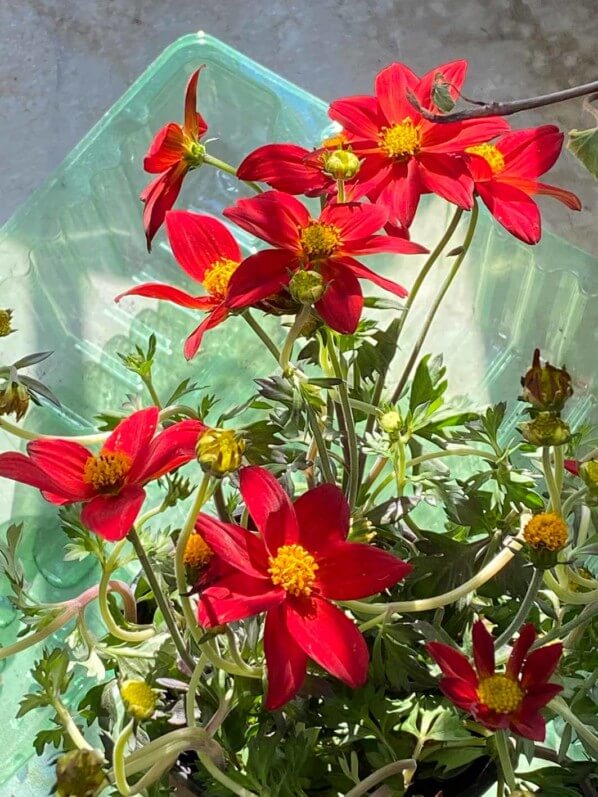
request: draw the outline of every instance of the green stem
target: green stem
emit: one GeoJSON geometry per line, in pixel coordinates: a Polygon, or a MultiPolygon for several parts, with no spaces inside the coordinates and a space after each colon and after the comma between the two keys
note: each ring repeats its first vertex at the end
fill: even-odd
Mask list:
{"type": "Polygon", "coordinates": [[[196,726],[195,714],[196,702],[196,694],[202,676],[209,658],[203,653],[202,653],[194,669],[188,685],[188,690],[185,699],[185,708],[187,724],[190,728],[196,726]]]}
{"type": "Polygon", "coordinates": [[[572,631],[590,621],[594,616],[598,614],[598,603],[586,605],[577,617],[560,626],[551,630],[537,640],[531,647],[532,651],[557,639],[563,639],[572,631]]]}
{"type": "Polygon", "coordinates": [[[317,418],[313,409],[305,397],[304,404],[309,424],[316,444],[317,450],[320,460],[320,465],[326,482],[333,484],[335,483],[335,479],[325,441],[317,418]]]}
{"type": "Polygon", "coordinates": [[[110,610],[108,602],[108,594],[110,577],[113,571],[117,566],[118,560],[122,549],[126,543],[126,538],[115,545],[114,549],[102,568],[102,574],[99,585],[98,592],[98,604],[103,622],[110,634],[123,641],[135,643],[144,641],[154,636],[156,631],[152,628],[136,630],[129,630],[121,628],[115,621],[110,610]]]}
{"type": "MultiPolygon", "coordinates": [[[[239,179],[237,176],[237,171],[235,167],[213,156],[206,153],[203,159],[204,163],[227,173],[239,179]]],[[[246,181],[240,180],[252,188],[257,193],[263,193],[261,188],[257,183],[250,181],[246,181]]]]}
{"type": "Polygon", "coordinates": [[[508,737],[505,731],[500,730],[495,733],[494,738],[501,768],[505,781],[510,791],[516,791],[517,785],[510,754],[508,737]]]}
{"type": "Polygon", "coordinates": [[[573,727],[579,738],[587,744],[593,752],[594,755],[598,756],[598,738],[569,708],[562,698],[556,697],[549,702],[548,707],[552,710],[573,727]]]}
{"type": "Polygon", "coordinates": [[[421,329],[414,347],[392,396],[391,402],[396,403],[401,395],[413,368],[416,363],[430,328],[437,312],[461,265],[470,247],[474,235],[479,213],[477,202],[474,199],[469,226],[463,243],[461,253],[456,257],[453,265],[429,311],[421,329]]]}
{"type": "Polygon", "coordinates": [[[509,642],[525,621],[544,579],[544,571],[539,569],[535,569],[526,593],[516,613],[511,622],[502,634],[497,639],[495,645],[495,650],[498,650],[509,642]]]}
{"type": "Polygon", "coordinates": [[[335,348],[333,336],[329,335],[328,340],[327,351],[336,377],[341,380],[338,390],[341,402],[341,410],[347,435],[349,459],[349,479],[347,495],[350,506],[354,507],[359,488],[359,451],[356,430],[346,381],[340,361],[335,348]]]}
{"type": "Polygon", "coordinates": [[[186,647],[178,627],[168,599],[164,594],[154,572],[151,564],[135,529],[133,528],[129,533],[128,537],[135,549],[136,553],[152,591],[155,599],[160,609],[179,655],[191,672],[194,668],[195,664],[186,647]]]}
{"type": "Polygon", "coordinates": [[[228,661],[221,656],[216,648],[213,640],[206,642],[203,649],[211,664],[217,668],[231,675],[260,679],[262,678],[263,673],[261,668],[252,668],[241,660],[241,664],[228,661]]]}
{"type": "Polygon", "coordinates": [[[311,307],[308,305],[303,305],[297,314],[284,342],[280,357],[279,363],[283,374],[287,375],[294,345],[311,313],[311,307]]]}
{"type": "Polygon", "coordinates": [[[345,797],[360,797],[370,791],[376,785],[402,771],[406,771],[413,775],[417,767],[417,762],[411,758],[393,762],[380,768],[361,781],[353,788],[345,794],[345,797]]]}
{"type": "Polygon", "coordinates": [[[149,393],[154,405],[160,409],[162,408],[162,404],[160,399],[156,391],[150,374],[146,378],[142,377],[142,380],[149,393]]]}
{"type": "Polygon", "coordinates": [[[16,642],[8,646],[0,648],[0,661],[18,653],[42,641],[55,633],[78,615],[78,609],[74,607],[70,607],[56,617],[53,621],[43,628],[32,634],[27,635],[16,642]]]}
{"type": "Polygon", "coordinates": [[[238,797],[259,797],[255,793],[246,789],[234,781],[221,771],[212,760],[207,753],[199,751],[198,758],[210,775],[218,782],[227,788],[234,794],[238,795],[238,797]]]}
{"type": "Polygon", "coordinates": [[[125,751],[134,727],[134,720],[132,719],[123,729],[119,735],[115,743],[113,753],[113,772],[115,784],[120,794],[126,797],[131,793],[126,774],[125,763],[125,751]]]}
{"type": "Polygon", "coordinates": [[[542,450],[542,467],[549,496],[549,509],[561,516],[562,509],[561,508],[560,494],[554,474],[551,461],[551,447],[545,445],[542,450]]]}
{"type": "Polygon", "coordinates": [[[587,492],[588,488],[584,485],[573,493],[563,502],[562,507],[562,516],[565,520],[567,517],[574,508],[577,501],[584,496],[587,492]]]}
{"type": "Polygon", "coordinates": [[[52,701],[52,705],[58,717],[66,732],[75,746],[82,750],[91,750],[95,749],[86,741],[67,709],[56,696],[52,701]]]}
{"type": "Polygon", "coordinates": [[[345,202],[345,192],[344,181],[340,178],[337,182],[337,201],[340,205],[345,202]]]}
{"type": "Polygon", "coordinates": [[[280,359],[280,351],[276,345],[265,331],[253,317],[248,309],[241,315],[247,323],[268,349],[278,363],[280,359]]]}

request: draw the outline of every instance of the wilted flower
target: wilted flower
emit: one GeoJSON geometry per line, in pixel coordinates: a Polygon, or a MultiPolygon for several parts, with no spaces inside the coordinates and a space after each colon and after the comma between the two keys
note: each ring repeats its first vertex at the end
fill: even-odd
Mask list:
{"type": "Polygon", "coordinates": [[[520,427],[522,435],[527,442],[537,446],[562,445],[568,442],[571,436],[569,425],[556,414],[552,412],[540,412],[530,421],[522,423],[520,427]]]}
{"type": "Polygon", "coordinates": [[[103,759],[95,750],[75,749],[59,757],[56,764],[56,783],[54,791],[58,797],[94,797],[104,785],[107,785],[107,780],[103,770],[103,759]]]}
{"type": "Polygon", "coordinates": [[[24,385],[17,381],[7,381],[0,389],[0,416],[5,415],[14,414],[17,421],[24,417],[29,406],[30,400],[29,392],[24,385]]]}
{"type": "Polygon", "coordinates": [[[196,450],[197,458],[204,471],[213,476],[219,478],[228,473],[238,470],[241,465],[246,444],[244,438],[233,430],[227,430],[219,428],[211,428],[199,438],[196,450]]]}
{"type": "Polygon", "coordinates": [[[573,393],[571,377],[565,368],[557,368],[546,361],[542,366],[540,359],[540,349],[535,349],[532,365],[521,379],[523,389],[521,400],[531,404],[537,410],[544,411],[561,412],[567,400],[573,393]]]}

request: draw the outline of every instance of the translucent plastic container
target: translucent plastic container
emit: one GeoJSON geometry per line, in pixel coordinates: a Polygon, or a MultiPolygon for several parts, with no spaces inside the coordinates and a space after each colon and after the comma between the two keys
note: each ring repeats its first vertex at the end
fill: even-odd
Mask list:
{"type": "MultiPolygon", "coordinates": [[[[225,326],[207,335],[200,354],[190,365],[182,356],[182,341],[196,323],[195,313],[145,299],[129,299],[116,306],[113,297],[135,283],[156,280],[191,287],[171,256],[162,233],[157,237],[152,255],[146,253],[138,195],[147,180],[141,160],[154,132],[168,120],[181,120],[184,85],[192,71],[204,63],[199,90],[199,106],[209,125],[210,153],[234,164],[256,146],[272,141],[291,141],[313,147],[331,130],[324,103],[202,32],[181,38],[166,50],[76,147],[50,179],[35,192],[0,231],[0,306],[14,308],[18,334],[0,340],[0,361],[10,362],[31,351],[54,350],[54,356],[29,372],[45,381],[61,399],[63,409],[33,408],[24,426],[49,433],[68,434],[92,430],[96,413],[119,406],[129,394],[141,393],[141,383],[124,369],[116,354],[144,344],[152,331],[158,338],[157,388],[167,390],[187,375],[219,396],[222,409],[239,402],[252,391],[252,378],[272,373],[272,360],[242,319],[230,319],[225,326]]],[[[432,328],[425,351],[444,353],[454,394],[466,394],[475,403],[511,399],[511,424],[515,424],[520,374],[526,369],[535,345],[559,365],[565,361],[577,379],[571,421],[596,420],[594,346],[598,343],[597,259],[547,233],[539,246],[531,248],[518,243],[482,214],[474,245],[432,328]]],[[[40,600],[57,601],[77,594],[96,579],[92,562],[63,562],[64,537],[58,528],[55,511],[43,503],[35,490],[0,481],[0,529],[3,533],[11,520],[26,523],[21,553],[26,574],[40,600]]],[[[2,663],[0,683],[0,794],[9,795],[25,783],[29,794],[46,793],[51,780],[31,758],[33,736],[46,720],[42,711],[14,720],[20,698],[29,687],[27,673],[41,646],[2,663]]],[[[206,166],[188,177],[177,206],[216,214],[248,191],[224,174],[206,166]]],[[[449,207],[431,198],[422,207],[413,231],[413,239],[433,247],[447,223],[449,207]]],[[[421,263],[421,257],[376,258],[376,265],[409,287],[421,263]]],[[[437,266],[415,307],[403,342],[408,344],[430,297],[446,273],[447,264],[437,266]]],[[[11,644],[20,626],[6,596],[0,598],[0,645],[11,644]]],[[[15,440],[0,431],[0,450],[15,448],[15,440]]],[[[256,242],[240,231],[239,240],[248,252],[256,242]]],[[[278,320],[267,318],[264,323],[276,338],[278,320]]],[[[8,586],[0,583],[0,596],[8,593],[8,586]]]]}

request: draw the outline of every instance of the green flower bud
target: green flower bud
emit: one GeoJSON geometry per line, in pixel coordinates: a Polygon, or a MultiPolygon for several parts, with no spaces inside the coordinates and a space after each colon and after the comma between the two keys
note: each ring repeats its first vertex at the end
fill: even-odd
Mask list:
{"type": "Polygon", "coordinates": [[[103,768],[103,758],[94,750],[87,750],[77,749],[60,756],[56,764],[56,777],[55,794],[59,797],[94,797],[107,783],[103,768]]]}
{"type": "Polygon", "coordinates": [[[29,394],[25,386],[18,382],[8,382],[2,387],[0,387],[0,415],[15,414],[17,422],[25,415],[29,406],[30,398],[29,394]]]}
{"type": "Polygon", "coordinates": [[[400,413],[396,410],[392,409],[384,412],[379,417],[378,422],[381,429],[388,434],[391,435],[398,433],[402,427],[402,419],[400,413]]]}
{"type": "Polygon", "coordinates": [[[215,477],[220,478],[226,474],[238,470],[242,464],[242,460],[246,445],[245,440],[233,430],[227,430],[219,428],[214,428],[206,431],[199,438],[196,449],[198,461],[205,472],[215,477]]]}
{"type": "Polygon", "coordinates": [[[352,151],[341,149],[337,149],[332,152],[324,154],[324,171],[337,180],[348,180],[353,178],[359,171],[361,164],[360,160],[352,151]]]}
{"type": "Polygon", "coordinates": [[[588,487],[591,493],[598,493],[598,460],[590,460],[582,463],[579,466],[579,475],[588,487]]]}
{"type": "Polygon", "coordinates": [[[569,425],[559,417],[551,412],[541,412],[529,422],[521,423],[520,430],[524,439],[533,445],[539,446],[558,445],[562,445],[568,442],[571,436],[569,425]]]}
{"type": "Polygon", "coordinates": [[[9,335],[14,331],[11,324],[12,316],[12,310],[8,309],[0,309],[0,337],[4,337],[9,335]]]}
{"type": "Polygon", "coordinates": [[[573,393],[570,376],[564,367],[558,368],[546,362],[541,366],[539,349],[535,349],[532,366],[521,379],[523,390],[521,400],[529,403],[535,408],[542,411],[561,412],[567,400],[573,393]]]}
{"type": "Polygon", "coordinates": [[[326,288],[326,283],[322,275],[315,271],[311,270],[298,270],[294,274],[290,281],[289,289],[294,300],[302,304],[310,305],[321,299],[325,292],[326,288]]]}

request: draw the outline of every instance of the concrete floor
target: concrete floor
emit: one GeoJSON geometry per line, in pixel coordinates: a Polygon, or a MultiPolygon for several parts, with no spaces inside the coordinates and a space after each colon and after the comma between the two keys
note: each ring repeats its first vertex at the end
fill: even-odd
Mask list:
{"type": "MultiPolygon", "coordinates": [[[[202,28],[324,99],[369,91],[374,73],[391,60],[403,60],[420,72],[451,58],[464,57],[471,61],[467,94],[484,99],[516,98],[550,91],[598,78],[595,27],[588,22],[595,18],[595,0],[410,0],[181,0],[3,0],[0,4],[0,222],[6,220],[148,64],[176,37],[202,28]]],[[[584,211],[575,215],[548,198],[542,200],[547,227],[598,255],[597,195],[595,181],[566,153],[549,180],[575,190],[583,199],[584,211]]],[[[590,127],[592,117],[582,113],[580,100],[519,118],[519,125],[555,122],[564,129],[590,127]]]]}

